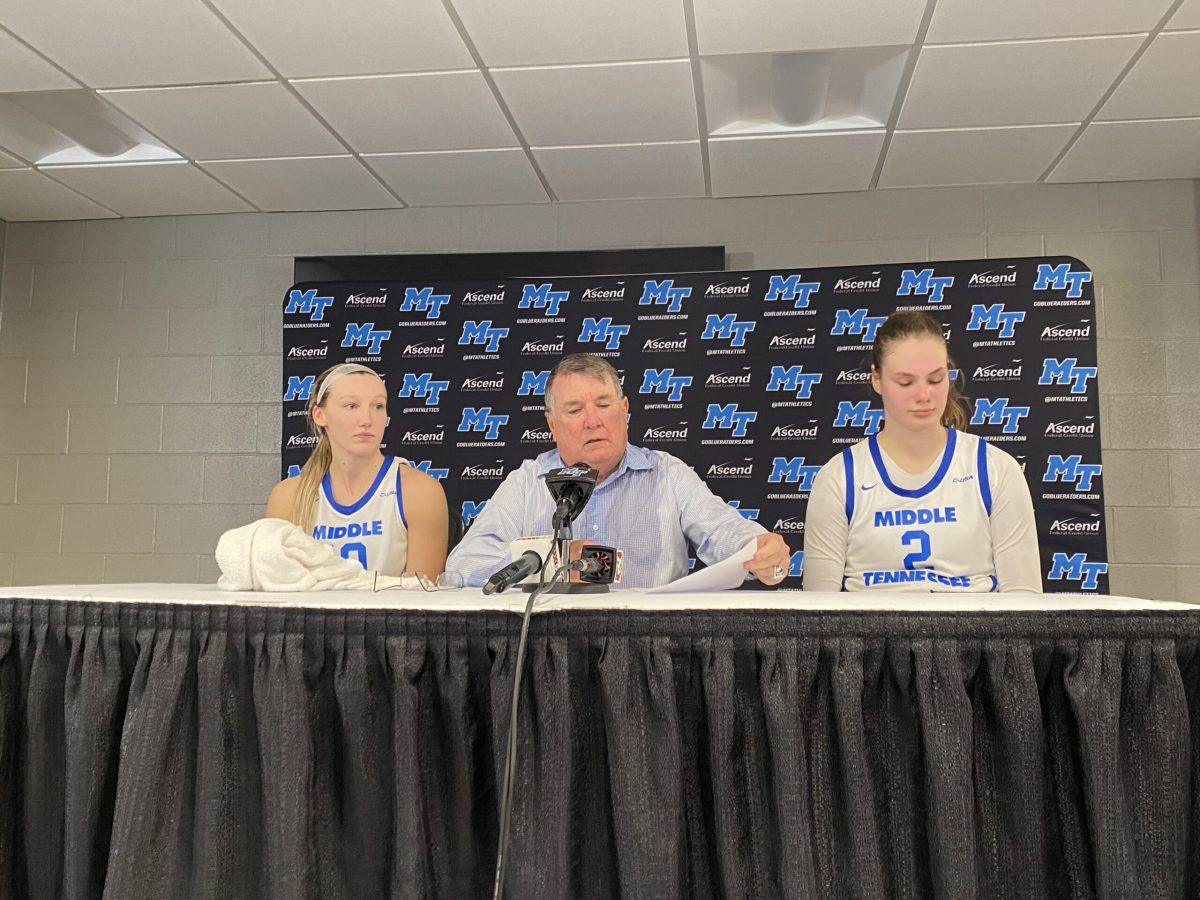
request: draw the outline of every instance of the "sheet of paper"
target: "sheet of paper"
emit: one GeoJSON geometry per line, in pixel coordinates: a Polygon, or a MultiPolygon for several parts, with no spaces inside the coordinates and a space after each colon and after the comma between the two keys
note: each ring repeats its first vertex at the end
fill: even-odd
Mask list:
{"type": "Polygon", "coordinates": [[[724,560],[664,585],[647,589],[647,594],[669,593],[690,593],[724,591],[738,587],[745,579],[747,571],[742,564],[754,555],[758,539],[752,539],[739,550],[724,560]]]}

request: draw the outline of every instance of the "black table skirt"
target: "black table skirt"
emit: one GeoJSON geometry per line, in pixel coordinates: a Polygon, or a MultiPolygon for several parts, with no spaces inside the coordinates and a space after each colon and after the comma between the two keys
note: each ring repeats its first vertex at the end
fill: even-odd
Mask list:
{"type": "MultiPolygon", "coordinates": [[[[1200,754],[1200,613],[875,613],[728,611],[719,613],[557,612],[534,617],[522,701],[509,893],[515,897],[1195,897],[1200,895],[1200,832],[1195,771],[1200,754]]],[[[505,613],[296,610],[4,599],[0,606],[0,897],[489,897],[498,831],[498,790],[520,617],[505,613]]]]}

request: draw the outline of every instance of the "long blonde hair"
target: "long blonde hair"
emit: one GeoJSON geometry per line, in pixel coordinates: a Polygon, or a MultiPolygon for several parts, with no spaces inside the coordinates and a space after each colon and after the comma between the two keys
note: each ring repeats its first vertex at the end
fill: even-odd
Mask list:
{"type": "MultiPolygon", "coordinates": [[[[954,370],[956,366],[950,356],[940,324],[926,313],[918,311],[899,311],[891,314],[878,330],[873,346],[872,357],[875,373],[881,373],[883,358],[889,344],[911,337],[928,336],[940,341],[947,351],[947,367],[954,370]]],[[[946,406],[941,417],[941,425],[964,432],[970,420],[967,400],[956,384],[957,379],[950,379],[946,406]]]]}
{"type": "MultiPolygon", "coordinates": [[[[338,364],[323,371],[315,380],[306,411],[309,433],[318,438],[317,442],[300,472],[288,519],[306,531],[310,531],[314,522],[316,503],[321,482],[333,459],[332,447],[324,428],[315,422],[312,411],[319,406],[324,407],[330,393],[323,387],[331,375],[345,364],[338,364]]],[[[361,367],[345,374],[373,374],[382,379],[379,375],[366,367],[361,367]]]]}

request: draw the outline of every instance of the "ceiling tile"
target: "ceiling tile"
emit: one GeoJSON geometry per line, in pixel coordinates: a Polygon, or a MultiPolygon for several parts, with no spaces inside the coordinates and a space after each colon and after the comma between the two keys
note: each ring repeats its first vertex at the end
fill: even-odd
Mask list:
{"type": "Polygon", "coordinates": [[[269,70],[198,0],[63,0],[47,3],[32,3],[27,0],[0,0],[0,22],[90,87],[133,87],[201,82],[253,80],[271,76],[269,70]]]}
{"type": "Polygon", "coordinates": [[[683,4],[674,0],[610,0],[601,4],[588,0],[525,0],[521,3],[498,3],[493,0],[454,0],[454,6],[486,66],[503,66],[615,61],[684,56],[688,54],[683,4]]]}
{"type": "Polygon", "coordinates": [[[103,96],[182,155],[195,159],[252,158],[278,156],[336,154],[345,152],[345,148],[284,86],[276,82],[250,84],[220,85],[107,92],[103,96]],[[222,127],[214,128],[213,122],[220,122],[222,127]]]}
{"type": "Polygon", "coordinates": [[[925,0],[891,0],[884,15],[873,4],[847,2],[843,0],[743,0],[735,4],[724,0],[694,0],[698,49],[702,55],[716,54],[791,51],[848,47],[913,44],[926,4],[925,0]]]}
{"type": "Polygon", "coordinates": [[[0,31],[0,93],[70,89],[78,87],[77,83],[70,79],[10,35],[0,31]]]}
{"type": "Polygon", "coordinates": [[[214,0],[214,4],[230,21],[286,77],[374,74],[473,67],[474,63],[440,0],[356,0],[348,3],[341,0],[214,0]]]}
{"type": "Polygon", "coordinates": [[[1084,120],[1144,39],[1142,35],[956,46],[925,47],[920,54],[898,124],[904,129],[1056,123],[1084,120]]]}
{"type": "Polygon", "coordinates": [[[759,137],[710,139],[708,146],[713,197],[812,193],[866,190],[870,184],[884,139],[884,130],[844,134],[811,134],[759,137]]]}
{"type": "Polygon", "coordinates": [[[114,214],[55,181],[32,169],[0,170],[0,220],[13,221],[113,218],[114,214]]]}
{"type": "Polygon", "coordinates": [[[503,97],[524,137],[532,145],[574,145],[698,139],[698,123],[690,62],[684,60],[677,61],[498,70],[492,73],[503,97]]]}
{"type": "Polygon", "coordinates": [[[1055,0],[1051,3],[1040,0],[1005,0],[1001,2],[980,2],[976,0],[939,0],[925,40],[927,44],[1033,38],[1044,38],[1142,32],[1148,32],[1154,28],[1174,0],[1055,0]]]}
{"type": "Polygon", "coordinates": [[[1200,116],[1200,31],[1161,34],[1155,38],[1103,107],[1097,118],[1105,120],[1200,116]]]}
{"type": "Polygon", "coordinates": [[[533,148],[534,155],[558,199],[563,201],[679,197],[702,197],[705,193],[702,160],[699,141],[690,142],[584,147],[533,148]]]}
{"type": "Polygon", "coordinates": [[[370,173],[363,165],[351,156],[332,157],[217,161],[201,164],[203,168],[264,211],[334,210],[389,208],[401,205],[370,173]]]}
{"type": "Polygon", "coordinates": [[[1089,126],[1047,179],[1053,182],[1077,182],[1200,178],[1200,118],[1130,122],[1097,122],[1089,126]]]}
{"type": "Polygon", "coordinates": [[[293,84],[331,126],[359,152],[386,152],[517,147],[518,142],[480,72],[467,72],[298,81],[293,84]]]}
{"type": "Polygon", "coordinates": [[[25,167],[25,164],[14,157],[0,150],[0,169],[19,168],[25,167]]]}
{"type": "Polygon", "coordinates": [[[1077,124],[985,129],[955,129],[896,133],[891,140],[878,187],[942,186],[1036,181],[1075,132],[1077,124]]]}
{"type": "Polygon", "coordinates": [[[1200,29],[1200,0],[1184,0],[1183,4],[1178,8],[1166,26],[1169,29],[1200,29]]]}
{"type": "Polygon", "coordinates": [[[412,206],[440,206],[533,203],[548,202],[549,198],[523,150],[518,149],[373,155],[363,158],[405,202],[412,206]]]}
{"type": "Polygon", "coordinates": [[[248,211],[253,208],[190,163],[174,163],[49,167],[44,170],[58,180],[125,216],[181,215],[248,211]]]}

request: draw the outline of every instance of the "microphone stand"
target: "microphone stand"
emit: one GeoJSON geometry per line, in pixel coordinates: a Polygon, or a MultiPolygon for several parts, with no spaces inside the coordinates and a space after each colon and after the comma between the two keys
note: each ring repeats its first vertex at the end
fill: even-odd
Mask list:
{"type": "MultiPolygon", "coordinates": [[[[570,513],[570,501],[560,498],[552,520],[552,525],[554,532],[554,543],[558,550],[560,563],[560,572],[570,572],[570,546],[572,539],[572,519],[570,513]]],[[[608,593],[609,588],[607,584],[572,582],[568,578],[556,588],[553,583],[559,579],[557,573],[550,583],[541,583],[533,590],[543,590],[547,593],[560,594],[608,593]]]]}
{"type": "MultiPolygon", "coordinates": [[[[564,500],[560,500],[553,518],[553,522],[555,533],[555,539],[558,545],[560,563],[565,566],[569,563],[570,555],[570,545],[572,537],[571,519],[569,509],[570,504],[564,500]]],[[[567,587],[570,585],[568,576],[567,587]]]]}
{"type": "MultiPolygon", "coordinates": [[[[497,860],[493,894],[493,900],[500,900],[503,896],[504,879],[508,858],[507,850],[509,841],[512,806],[512,789],[516,767],[519,692],[523,670],[528,631],[535,599],[541,594],[549,591],[558,580],[568,576],[570,566],[564,556],[560,566],[551,579],[536,586],[531,592],[524,611],[518,646],[510,705],[509,729],[501,791],[500,827],[497,860]]],[[[569,546],[569,525],[567,528],[569,546]]]]}

